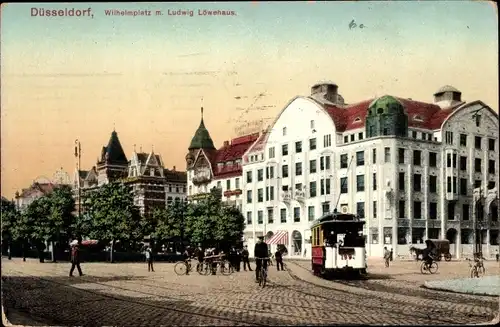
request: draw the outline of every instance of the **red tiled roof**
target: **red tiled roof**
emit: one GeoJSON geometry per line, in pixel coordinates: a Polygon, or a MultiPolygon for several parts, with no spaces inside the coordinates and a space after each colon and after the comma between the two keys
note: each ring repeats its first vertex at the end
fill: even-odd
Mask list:
{"type": "MultiPolygon", "coordinates": [[[[459,105],[450,108],[442,109],[438,105],[396,97],[394,97],[400,101],[405,108],[408,116],[408,123],[409,127],[414,127],[433,130],[440,128],[443,122],[459,105]],[[418,116],[418,120],[414,119],[418,116]]],[[[368,109],[370,104],[375,99],[370,99],[354,104],[349,105],[345,107],[338,107],[330,105],[325,105],[326,110],[334,122],[338,132],[341,132],[364,127],[368,109]]]]}
{"type": "Polygon", "coordinates": [[[218,167],[218,163],[221,163],[241,159],[243,155],[258,138],[260,133],[255,133],[248,135],[242,136],[234,139],[229,143],[217,150],[215,157],[213,161],[213,165],[214,175],[216,179],[221,178],[233,177],[236,176],[241,175],[242,171],[241,163],[239,164],[234,163],[228,166],[226,165],[220,168],[218,167]]]}

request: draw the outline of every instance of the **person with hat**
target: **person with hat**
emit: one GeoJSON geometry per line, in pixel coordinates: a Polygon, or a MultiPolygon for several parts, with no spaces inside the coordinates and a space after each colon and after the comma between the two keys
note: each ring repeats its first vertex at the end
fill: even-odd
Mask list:
{"type": "Polygon", "coordinates": [[[248,247],[249,246],[245,245],[243,250],[241,253],[243,263],[243,267],[245,271],[247,270],[246,268],[248,265],[248,270],[251,271],[252,271],[251,266],[250,268],[249,258],[249,254],[248,247]]]}
{"type": "Polygon", "coordinates": [[[256,264],[256,282],[259,282],[259,276],[260,270],[263,266],[265,270],[266,269],[267,269],[268,260],[262,258],[267,258],[268,256],[268,247],[266,243],[265,244],[263,235],[258,237],[259,240],[254,249],[254,256],[256,264]]]}
{"type": "Polygon", "coordinates": [[[72,265],[69,274],[70,277],[73,277],[73,272],[76,267],[78,271],[80,276],[83,276],[82,270],[80,266],[80,251],[78,246],[78,242],[79,241],[75,240],[70,243],[71,249],[71,261],[72,265]]]}

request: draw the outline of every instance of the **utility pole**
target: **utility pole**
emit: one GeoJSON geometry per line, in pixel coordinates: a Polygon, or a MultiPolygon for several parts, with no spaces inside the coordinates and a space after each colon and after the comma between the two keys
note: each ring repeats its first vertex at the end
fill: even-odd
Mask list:
{"type": "Polygon", "coordinates": [[[473,207],[474,223],[474,236],[475,252],[474,256],[482,257],[482,233],[483,227],[484,205],[484,199],[483,188],[482,186],[478,188],[480,192],[474,194],[473,200],[474,200],[473,204],[474,208],[473,207]]]}
{"type": "MultiPolygon", "coordinates": [[[[78,220],[80,224],[81,222],[81,208],[82,204],[81,197],[81,183],[80,179],[81,159],[81,144],[80,142],[77,138],[75,141],[75,157],[77,160],[76,164],[77,166],[78,189],[78,220]]],[[[81,234],[76,237],[80,241],[81,234]]],[[[78,231],[79,235],[80,231],[78,231]]]]}

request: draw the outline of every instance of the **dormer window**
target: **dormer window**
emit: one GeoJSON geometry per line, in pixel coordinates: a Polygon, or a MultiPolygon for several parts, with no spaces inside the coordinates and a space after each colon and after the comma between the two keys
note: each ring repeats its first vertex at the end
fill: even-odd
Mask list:
{"type": "Polygon", "coordinates": [[[382,108],[378,108],[377,111],[378,114],[383,114],[384,113],[384,109],[382,108]]]}
{"type": "Polygon", "coordinates": [[[222,163],[219,163],[217,164],[219,169],[222,169],[224,167],[224,163],[220,162],[222,163]]]}
{"type": "Polygon", "coordinates": [[[360,117],[356,117],[354,120],[354,124],[355,123],[361,122],[361,118],[360,117]]]}
{"type": "Polygon", "coordinates": [[[413,118],[414,121],[417,121],[422,122],[423,120],[423,118],[419,115],[415,115],[413,118]]]}
{"type": "Polygon", "coordinates": [[[232,166],[233,165],[233,161],[229,161],[227,162],[226,163],[227,166],[232,166]]]}
{"type": "Polygon", "coordinates": [[[154,173],[154,169],[150,169],[150,176],[154,176],[155,172],[154,173]]]}

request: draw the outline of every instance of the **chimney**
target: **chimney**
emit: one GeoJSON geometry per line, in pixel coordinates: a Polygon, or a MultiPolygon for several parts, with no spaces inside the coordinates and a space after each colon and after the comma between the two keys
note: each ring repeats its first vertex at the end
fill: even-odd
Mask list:
{"type": "Polygon", "coordinates": [[[337,103],[338,87],[335,83],[331,82],[319,82],[312,86],[311,91],[311,95],[321,96],[326,100],[333,103],[337,103]]]}
{"type": "Polygon", "coordinates": [[[229,141],[224,141],[223,145],[224,147],[228,147],[229,145],[229,141]]]}
{"type": "Polygon", "coordinates": [[[176,171],[176,166],[173,166],[173,171],[176,171]]]}

